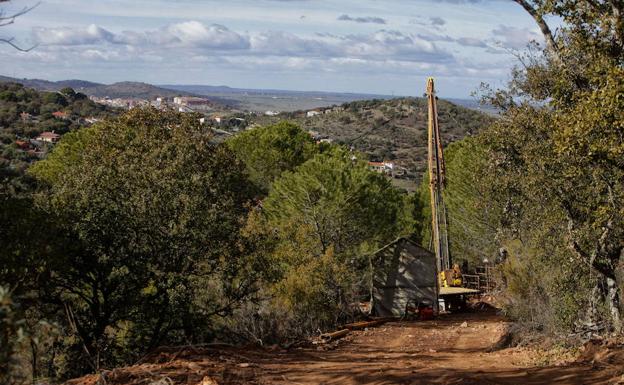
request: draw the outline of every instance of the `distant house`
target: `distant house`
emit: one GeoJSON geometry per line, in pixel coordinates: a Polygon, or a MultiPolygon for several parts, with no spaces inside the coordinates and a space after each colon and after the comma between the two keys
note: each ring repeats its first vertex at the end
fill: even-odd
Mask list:
{"type": "Polygon", "coordinates": [[[56,132],[43,132],[35,139],[38,141],[50,143],[55,143],[60,139],[60,135],[55,133],[56,132]]]}
{"type": "Polygon", "coordinates": [[[55,118],[62,119],[67,119],[69,116],[66,112],[58,111],[54,112],[52,114],[55,118]]]}
{"type": "Polygon", "coordinates": [[[270,110],[268,112],[267,110],[264,114],[268,116],[275,116],[279,115],[279,112],[270,110]]]}
{"type": "Polygon", "coordinates": [[[85,119],[86,122],[90,124],[93,124],[100,121],[102,119],[100,119],[93,117],[89,117],[85,119]]]}
{"type": "Polygon", "coordinates": [[[369,168],[373,171],[380,173],[387,174],[391,174],[393,171],[395,167],[394,163],[390,162],[382,161],[384,162],[368,162],[369,168]]]}
{"type": "Polygon", "coordinates": [[[385,167],[383,162],[373,162],[369,161],[368,164],[370,170],[377,172],[382,173],[385,171],[385,167]]]}
{"type": "Polygon", "coordinates": [[[310,110],[312,111],[307,111],[306,115],[309,119],[309,117],[313,117],[321,114],[321,112],[317,110],[310,110]]]}
{"type": "MultiPolygon", "coordinates": [[[[208,99],[197,97],[183,97],[176,97],[172,100],[176,106],[180,106],[189,110],[189,111],[198,110],[211,110],[212,103],[208,99]]],[[[180,112],[184,112],[187,110],[183,111],[180,112]]]]}
{"type": "Polygon", "coordinates": [[[398,165],[392,162],[387,161],[379,162],[370,162],[369,160],[368,165],[370,170],[396,178],[404,178],[408,176],[408,169],[404,167],[398,165]]]}

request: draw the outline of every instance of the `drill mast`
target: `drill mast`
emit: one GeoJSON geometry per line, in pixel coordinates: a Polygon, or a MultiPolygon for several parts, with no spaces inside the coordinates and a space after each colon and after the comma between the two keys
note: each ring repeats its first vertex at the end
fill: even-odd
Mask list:
{"type": "Polygon", "coordinates": [[[429,78],[427,82],[428,116],[428,167],[430,182],[430,190],[432,221],[432,240],[433,246],[437,259],[437,270],[440,272],[450,269],[450,262],[447,219],[446,210],[443,198],[443,191],[445,184],[445,167],[443,150],[438,122],[437,103],[433,78],[429,78]]]}

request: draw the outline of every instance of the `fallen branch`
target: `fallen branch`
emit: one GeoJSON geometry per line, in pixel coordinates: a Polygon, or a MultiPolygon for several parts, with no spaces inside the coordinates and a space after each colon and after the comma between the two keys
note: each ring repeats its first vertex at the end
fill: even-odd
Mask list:
{"type": "Polygon", "coordinates": [[[320,337],[323,341],[327,342],[342,338],[350,333],[350,329],[345,329],[341,330],[329,333],[322,334],[320,337]]]}
{"type": "Polygon", "coordinates": [[[387,322],[387,320],[383,319],[379,319],[381,320],[365,321],[357,322],[344,325],[345,330],[346,329],[353,330],[358,330],[367,328],[374,327],[381,325],[387,322]]]}

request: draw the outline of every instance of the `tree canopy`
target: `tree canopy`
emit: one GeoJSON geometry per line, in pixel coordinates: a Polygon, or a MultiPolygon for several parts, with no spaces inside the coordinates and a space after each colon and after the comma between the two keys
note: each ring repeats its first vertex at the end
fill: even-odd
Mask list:
{"type": "Polygon", "coordinates": [[[318,148],[311,136],[296,125],[288,122],[280,122],[276,124],[252,129],[235,136],[228,141],[228,145],[245,164],[250,178],[260,189],[267,191],[274,180],[284,172],[291,170],[309,159],[318,152],[318,148]]]}
{"type": "Polygon", "coordinates": [[[291,310],[295,325],[306,325],[308,330],[335,323],[348,316],[352,311],[347,307],[360,295],[368,293],[371,270],[368,257],[372,251],[410,230],[405,197],[383,176],[369,170],[366,163],[355,154],[338,146],[318,154],[292,171],[288,171],[275,181],[268,196],[262,203],[262,213],[265,219],[265,226],[276,234],[271,257],[281,266],[281,275],[274,287],[276,298],[281,307],[291,310]]]}
{"type": "Polygon", "coordinates": [[[197,116],[137,108],[118,118],[68,136],[50,156],[31,169],[31,174],[46,185],[35,199],[38,207],[52,217],[59,228],[58,253],[47,256],[47,268],[41,278],[45,297],[53,303],[63,304],[63,312],[71,314],[70,333],[76,336],[75,371],[84,360],[93,368],[123,360],[168,338],[192,341],[203,333],[210,333],[214,316],[227,314],[231,306],[253,290],[238,246],[239,230],[251,197],[243,166],[225,146],[212,144],[210,132],[200,124],[197,116]]]}
{"type": "Polygon", "coordinates": [[[624,213],[621,209],[624,197],[622,151],[624,75],[622,65],[624,58],[622,4],[618,1],[592,2],[561,1],[536,1],[533,8],[540,16],[553,15],[562,18],[564,24],[545,53],[538,51],[529,52],[515,71],[508,89],[489,94],[489,98],[504,111],[503,116],[480,138],[487,149],[489,164],[484,170],[488,183],[504,212],[501,241],[514,239],[508,250],[514,250],[516,265],[527,271],[538,267],[550,272],[537,280],[538,295],[528,296],[521,292],[513,299],[518,303],[523,295],[530,301],[557,305],[544,307],[556,322],[554,328],[578,329],[583,327],[579,319],[603,330],[621,331],[622,327],[621,315],[622,265],[624,213]]]}

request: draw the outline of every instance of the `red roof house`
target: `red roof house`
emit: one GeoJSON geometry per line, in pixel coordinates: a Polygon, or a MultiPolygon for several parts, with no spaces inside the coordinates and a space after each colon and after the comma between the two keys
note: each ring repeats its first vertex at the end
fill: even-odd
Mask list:
{"type": "Polygon", "coordinates": [[[57,111],[52,113],[52,115],[56,118],[62,119],[66,119],[68,118],[68,114],[65,112],[59,111],[57,111]]]}

